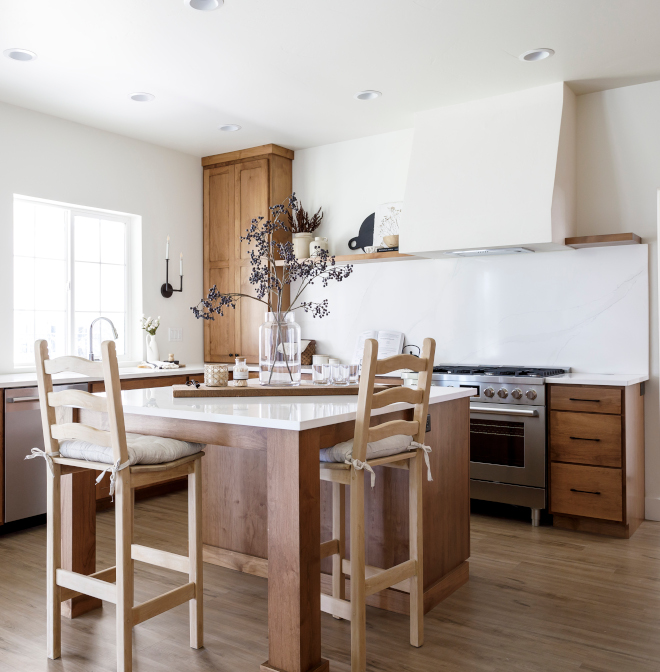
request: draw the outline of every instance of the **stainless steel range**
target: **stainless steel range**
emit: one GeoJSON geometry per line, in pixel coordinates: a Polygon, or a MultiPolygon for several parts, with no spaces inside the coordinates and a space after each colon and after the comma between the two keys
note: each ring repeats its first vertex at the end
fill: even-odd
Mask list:
{"type": "MultiPolygon", "coordinates": [[[[502,366],[439,365],[433,368],[432,384],[438,386],[475,388],[478,394],[470,398],[470,456],[471,498],[524,506],[532,508],[532,524],[539,525],[540,511],[547,506],[546,490],[547,446],[545,381],[553,377],[569,372],[568,368],[529,368],[502,366]]],[[[416,385],[417,373],[403,373],[404,385],[416,385]]]]}

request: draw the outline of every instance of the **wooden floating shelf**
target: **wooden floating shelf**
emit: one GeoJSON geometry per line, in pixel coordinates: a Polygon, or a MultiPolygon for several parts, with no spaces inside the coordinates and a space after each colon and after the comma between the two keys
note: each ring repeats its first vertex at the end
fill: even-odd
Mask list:
{"type": "MultiPolygon", "coordinates": [[[[381,262],[388,262],[412,260],[421,259],[421,257],[395,252],[382,252],[380,253],[367,253],[348,255],[335,256],[335,260],[337,264],[355,264],[381,262]]],[[[284,266],[285,261],[276,261],[276,266],[284,266]]],[[[317,258],[311,258],[315,261],[321,260],[317,258]]],[[[305,261],[304,258],[299,261],[305,261]]]]}
{"type": "Polygon", "coordinates": [[[633,233],[622,233],[616,234],[574,237],[565,239],[565,245],[578,249],[581,248],[637,244],[641,244],[641,237],[633,233]]]}

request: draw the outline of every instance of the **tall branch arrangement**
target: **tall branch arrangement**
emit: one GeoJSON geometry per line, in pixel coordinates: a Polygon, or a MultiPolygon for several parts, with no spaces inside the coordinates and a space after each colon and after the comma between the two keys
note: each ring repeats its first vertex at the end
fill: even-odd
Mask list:
{"type": "Polygon", "coordinates": [[[287,209],[287,216],[289,224],[289,228],[292,233],[311,233],[320,227],[324,216],[321,208],[311,217],[303,207],[301,202],[297,202],[297,210],[287,209]]]}
{"type": "Polygon", "coordinates": [[[300,222],[298,215],[301,207],[294,193],[282,203],[271,207],[269,220],[261,217],[252,220],[251,225],[241,239],[249,244],[250,263],[252,268],[249,278],[249,283],[255,287],[255,295],[240,293],[221,293],[214,284],[207,296],[191,309],[197,319],[214,320],[215,315],[223,316],[227,307],[235,309],[239,300],[245,298],[259,301],[267,306],[267,311],[285,314],[299,308],[319,318],[327,316],[329,311],[327,298],[319,302],[301,300],[304,290],[318,281],[324,288],[332,281],[340,282],[349,277],[353,271],[352,265],[337,266],[335,258],[323,250],[313,259],[300,260],[295,257],[292,242],[278,242],[280,232],[291,233],[291,225],[284,224],[284,218],[300,222]],[[287,308],[283,310],[283,295],[285,287],[297,281],[301,281],[287,308]],[[276,260],[285,262],[283,266],[276,267],[276,260]]]}

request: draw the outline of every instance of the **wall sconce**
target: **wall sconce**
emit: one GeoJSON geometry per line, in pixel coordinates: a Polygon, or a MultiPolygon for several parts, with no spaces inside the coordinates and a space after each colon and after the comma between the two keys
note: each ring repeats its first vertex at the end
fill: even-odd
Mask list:
{"type": "Polygon", "coordinates": [[[180,288],[175,290],[169,282],[169,246],[170,236],[167,237],[166,254],[166,282],[161,287],[161,295],[165,298],[170,298],[174,292],[182,292],[183,271],[182,268],[183,253],[180,254],[180,288]]]}

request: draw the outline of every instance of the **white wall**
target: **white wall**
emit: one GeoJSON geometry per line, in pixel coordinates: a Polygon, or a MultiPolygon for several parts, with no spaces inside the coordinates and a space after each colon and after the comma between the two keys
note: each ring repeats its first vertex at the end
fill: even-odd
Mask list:
{"type": "Polygon", "coordinates": [[[6,104],[0,104],[0,238],[4,243],[0,248],[0,315],[4,317],[0,337],[0,372],[13,372],[13,269],[12,254],[13,226],[12,219],[13,193],[85,206],[129,213],[142,217],[142,308],[146,314],[163,317],[158,339],[162,355],[172,350],[182,362],[201,362],[203,358],[202,327],[188,308],[199,300],[202,290],[202,170],[199,158],[6,104]],[[165,300],[160,294],[160,286],[164,281],[164,253],[167,234],[171,236],[171,256],[177,283],[179,251],[184,253],[184,292],[165,300]],[[169,326],[183,328],[183,343],[168,343],[166,331],[169,326]]]}
{"type": "MultiPolygon", "coordinates": [[[[660,520],[660,418],[658,399],[657,220],[657,191],[660,186],[660,82],[578,97],[578,235],[634,231],[649,245],[632,254],[649,253],[648,269],[651,313],[650,381],[646,387],[647,517],[660,520]]],[[[381,203],[403,199],[413,131],[409,130],[298,151],[293,166],[293,188],[309,209],[325,206],[326,218],[319,234],[330,238],[330,252],[348,254],[347,241],[357,233],[361,221],[381,203]]],[[[422,298],[427,306],[454,301],[461,273],[485,267],[441,260],[406,262],[356,267],[355,275],[342,284],[340,292],[332,290],[331,319],[324,321],[302,319],[304,337],[319,339],[321,348],[332,346],[336,354],[349,357],[358,331],[369,328],[397,328],[403,315],[408,335],[416,334],[418,326],[411,317],[410,302],[412,287],[424,287],[422,298]],[[347,307],[336,300],[343,291],[347,307]]],[[[554,252],[521,258],[503,257],[491,268],[502,268],[508,283],[500,284],[501,293],[513,286],[516,297],[524,296],[526,284],[543,287],[541,266],[554,268],[556,281],[562,282],[561,269],[570,265],[586,285],[589,259],[601,259],[609,265],[600,268],[595,284],[604,280],[610,289],[607,273],[635,286],[632,299],[637,318],[617,323],[622,306],[614,307],[576,332],[576,339],[568,340],[563,351],[540,337],[536,351],[553,358],[553,362],[595,373],[589,338],[608,336],[608,330],[615,329],[617,336],[596,365],[602,372],[639,373],[649,356],[647,325],[639,314],[644,296],[639,283],[629,273],[631,258],[621,247],[618,252],[554,252]],[[622,352],[629,344],[636,352],[622,352]],[[606,323],[597,322],[608,315],[606,323]]],[[[481,347],[461,350],[461,334],[447,352],[467,360],[473,357],[515,352],[505,348],[521,343],[520,355],[505,363],[542,364],[550,362],[526,360],[534,353],[528,330],[517,341],[503,325],[507,323],[494,319],[493,330],[480,332],[481,347]]],[[[516,326],[533,324],[534,315],[526,310],[524,320],[512,320],[516,326]]],[[[489,273],[479,272],[484,284],[478,294],[483,300],[489,281],[489,273]]],[[[449,328],[462,307],[459,303],[445,318],[449,328]]],[[[607,291],[596,288],[595,302],[606,300],[607,291]]],[[[468,329],[462,336],[471,347],[476,342],[468,329]]],[[[442,315],[433,321],[443,339],[442,315]]],[[[547,318],[542,302],[536,305],[540,318],[547,318]]]]}
{"type": "MultiPolygon", "coordinates": [[[[658,364],[658,192],[660,188],[660,82],[645,84],[585,95],[578,98],[578,235],[632,232],[640,235],[649,246],[650,320],[651,329],[650,370],[651,379],[646,386],[646,517],[660,521],[660,438],[658,364]]],[[[630,329],[638,328],[631,324],[630,329]]]]}

